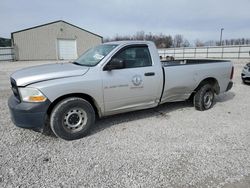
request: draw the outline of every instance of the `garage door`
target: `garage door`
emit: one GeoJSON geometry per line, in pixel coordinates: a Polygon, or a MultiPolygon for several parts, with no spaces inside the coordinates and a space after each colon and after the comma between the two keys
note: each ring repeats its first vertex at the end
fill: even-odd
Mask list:
{"type": "Polygon", "coordinates": [[[58,39],[58,55],[60,60],[72,60],[77,58],[77,53],[76,40],[72,40],[58,39]]]}

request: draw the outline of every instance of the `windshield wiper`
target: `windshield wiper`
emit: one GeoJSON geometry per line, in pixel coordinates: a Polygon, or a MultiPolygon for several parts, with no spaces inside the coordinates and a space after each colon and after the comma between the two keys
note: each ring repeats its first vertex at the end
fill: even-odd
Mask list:
{"type": "Polygon", "coordinates": [[[83,65],[77,62],[71,62],[74,64],[78,65],[83,66],[83,65]]]}
{"type": "Polygon", "coordinates": [[[76,62],[71,62],[74,64],[82,66],[91,67],[96,66],[94,65],[89,65],[83,64],[76,62]]]}

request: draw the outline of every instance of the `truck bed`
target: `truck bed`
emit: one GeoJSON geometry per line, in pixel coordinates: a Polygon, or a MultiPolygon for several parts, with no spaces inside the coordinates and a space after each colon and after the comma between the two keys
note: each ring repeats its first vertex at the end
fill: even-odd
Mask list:
{"type": "Polygon", "coordinates": [[[217,80],[220,87],[220,92],[226,91],[227,86],[230,78],[229,78],[231,70],[231,62],[226,60],[194,59],[181,59],[179,60],[161,61],[163,69],[164,79],[164,87],[162,96],[161,103],[168,102],[182,101],[188,99],[201,82],[205,79],[211,77],[217,80]]]}

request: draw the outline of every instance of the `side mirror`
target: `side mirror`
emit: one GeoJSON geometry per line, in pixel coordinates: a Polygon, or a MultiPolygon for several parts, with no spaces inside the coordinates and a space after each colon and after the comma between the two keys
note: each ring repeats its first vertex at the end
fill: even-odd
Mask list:
{"type": "Polygon", "coordinates": [[[112,59],[111,60],[111,61],[107,63],[103,70],[106,71],[104,70],[110,71],[114,69],[123,69],[124,67],[124,60],[118,58],[114,58],[112,59]]]}

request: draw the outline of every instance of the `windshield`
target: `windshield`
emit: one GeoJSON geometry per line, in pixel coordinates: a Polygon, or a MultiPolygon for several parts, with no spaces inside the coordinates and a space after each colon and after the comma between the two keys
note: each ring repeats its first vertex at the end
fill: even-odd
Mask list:
{"type": "Polygon", "coordinates": [[[100,45],[95,47],[88,50],[83,54],[76,60],[72,63],[84,66],[94,66],[96,65],[107,55],[116,47],[117,47],[117,45],[111,44],[103,44],[105,45],[100,45]]]}

